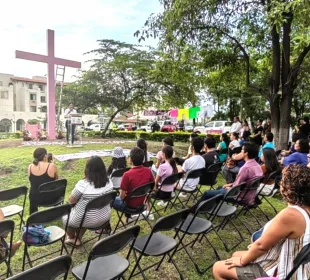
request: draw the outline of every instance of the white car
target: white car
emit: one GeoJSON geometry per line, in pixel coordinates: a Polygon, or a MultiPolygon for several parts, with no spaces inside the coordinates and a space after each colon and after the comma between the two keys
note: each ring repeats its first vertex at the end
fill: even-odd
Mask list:
{"type": "Polygon", "coordinates": [[[219,134],[229,132],[232,123],[228,121],[213,121],[208,123],[204,126],[198,126],[194,128],[194,132],[198,133],[202,133],[209,134],[207,133],[214,134],[219,134]]]}
{"type": "Polygon", "coordinates": [[[147,132],[151,132],[152,131],[151,126],[152,125],[144,125],[146,126],[142,126],[137,130],[141,130],[147,132]]]}
{"type": "Polygon", "coordinates": [[[188,132],[192,132],[194,129],[194,127],[190,125],[186,125],[188,126],[185,126],[185,131],[188,132]]]}
{"type": "Polygon", "coordinates": [[[92,124],[86,128],[84,129],[87,131],[100,131],[102,128],[101,124],[92,124]]]}

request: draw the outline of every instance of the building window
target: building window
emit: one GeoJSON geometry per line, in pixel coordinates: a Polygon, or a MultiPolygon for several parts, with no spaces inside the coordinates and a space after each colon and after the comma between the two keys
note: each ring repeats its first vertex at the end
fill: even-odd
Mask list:
{"type": "Polygon", "coordinates": [[[30,94],[30,100],[32,101],[36,101],[36,94],[30,94]]]}
{"type": "Polygon", "coordinates": [[[40,90],[40,91],[44,92],[45,90],[45,86],[43,85],[38,85],[38,86],[40,90]]]}
{"type": "Polygon", "coordinates": [[[37,110],[36,106],[30,106],[30,112],[36,112],[37,110]]]}
{"type": "Polygon", "coordinates": [[[8,91],[1,91],[1,97],[0,95],[1,99],[8,99],[9,98],[8,91]]]}
{"type": "Polygon", "coordinates": [[[1,80],[0,82],[0,86],[3,86],[3,82],[1,80]]]}
{"type": "Polygon", "coordinates": [[[41,103],[46,103],[46,97],[45,96],[41,96],[40,99],[41,99],[41,103]]]}
{"type": "Polygon", "coordinates": [[[31,89],[33,89],[33,84],[28,84],[28,88],[31,89]]]}

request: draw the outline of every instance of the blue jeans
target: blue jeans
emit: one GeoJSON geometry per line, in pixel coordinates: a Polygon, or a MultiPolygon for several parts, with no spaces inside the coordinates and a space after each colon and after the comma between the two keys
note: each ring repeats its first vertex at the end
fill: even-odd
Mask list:
{"type": "Polygon", "coordinates": [[[204,192],[202,196],[198,201],[196,204],[197,205],[203,201],[204,201],[210,198],[215,197],[215,196],[220,194],[224,195],[228,192],[227,191],[226,189],[222,187],[219,187],[215,190],[209,190],[204,192]]]}
{"type": "Polygon", "coordinates": [[[127,206],[124,200],[122,200],[119,196],[117,197],[116,197],[114,202],[112,206],[115,209],[122,212],[125,208],[127,206]]]}

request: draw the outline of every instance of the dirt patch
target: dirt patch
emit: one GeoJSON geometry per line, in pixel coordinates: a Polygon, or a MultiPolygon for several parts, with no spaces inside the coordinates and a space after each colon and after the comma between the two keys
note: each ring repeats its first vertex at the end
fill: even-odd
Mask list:
{"type": "Polygon", "coordinates": [[[0,143],[0,148],[4,148],[17,147],[21,146],[22,142],[22,139],[4,139],[6,140],[1,140],[0,143]]]}
{"type": "Polygon", "coordinates": [[[73,160],[69,160],[67,161],[66,161],[64,165],[61,169],[65,171],[66,170],[73,170],[75,166],[75,162],[77,161],[73,160]]]}
{"type": "Polygon", "coordinates": [[[12,167],[0,167],[0,177],[5,177],[9,175],[14,172],[14,168],[12,167]]]}

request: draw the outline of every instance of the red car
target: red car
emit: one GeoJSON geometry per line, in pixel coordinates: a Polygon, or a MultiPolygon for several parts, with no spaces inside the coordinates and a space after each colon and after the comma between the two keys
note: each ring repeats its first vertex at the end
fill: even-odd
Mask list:
{"type": "Polygon", "coordinates": [[[165,121],[161,129],[161,132],[175,132],[176,130],[177,129],[175,125],[170,122],[172,121],[165,121]]]}

